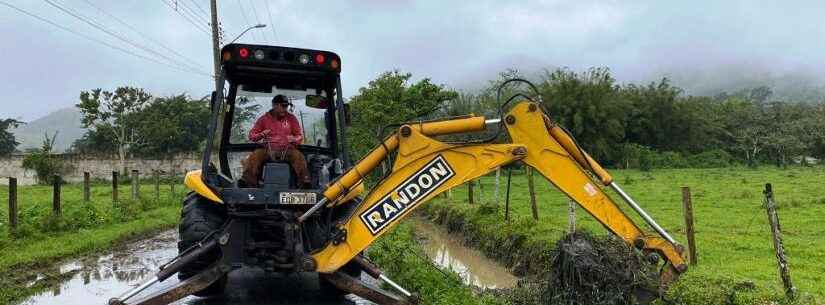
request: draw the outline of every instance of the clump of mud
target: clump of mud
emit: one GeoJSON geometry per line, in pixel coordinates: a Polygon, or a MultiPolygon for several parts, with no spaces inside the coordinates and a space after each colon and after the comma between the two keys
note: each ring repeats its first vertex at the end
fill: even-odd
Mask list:
{"type": "Polygon", "coordinates": [[[558,241],[550,256],[550,269],[545,273],[523,280],[518,287],[512,291],[511,300],[520,305],[547,304],[559,305],[590,304],[602,305],[633,304],[633,291],[640,288],[655,289],[658,277],[656,267],[647,261],[643,256],[622,240],[611,237],[595,237],[585,231],[567,235],[558,241]]]}

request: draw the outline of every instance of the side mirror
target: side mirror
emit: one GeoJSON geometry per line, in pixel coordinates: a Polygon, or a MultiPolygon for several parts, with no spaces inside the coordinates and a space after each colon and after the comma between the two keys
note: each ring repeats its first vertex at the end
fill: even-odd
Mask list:
{"type": "Polygon", "coordinates": [[[307,106],[312,108],[321,109],[325,109],[327,108],[329,104],[328,99],[321,95],[306,95],[305,100],[306,107],[307,106]]]}
{"type": "Polygon", "coordinates": [[[352,118],[350,110],[350,105],[348,104],[344,104],[344,110],[345,124],[346,126],[350,126],[352,121],[352,118]]]}

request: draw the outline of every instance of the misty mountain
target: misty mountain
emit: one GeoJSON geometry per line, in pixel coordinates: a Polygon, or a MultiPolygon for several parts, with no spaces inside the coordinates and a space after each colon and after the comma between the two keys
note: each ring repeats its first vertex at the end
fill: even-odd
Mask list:
{"type": "Polygon", "coordinates": [[[697,69],[684,69],[673,72],[665,72],[652,79],[656,79],[665,76],[671,79],[673,85],[684,89],[687,95],[701,95],[714,96],[724,92],[730,94],[743,90],[764,86],[770,88],[773,93],[769,100],[808,102],[819,102],[825,100],[825,79],[822,75],[808,69],[801,69],[780,70],[765,66],[755,65],[750,66],[743,64],[730,64],[701,70],[697,69]]]}
{"type": "Polygon", "coordinates": [[[81,115],[78,109],[74,107],[68,107],[50,113],[44,116],[22,125],[12,131],[20,145],[16,149],[23,151],[27,149],[40,147],[44,139],[45,132],[52,136],[58,130],[57,138],[55,142],[55,152],[62,152],[68,149],[75,140],[82,137],[86,130],[81,127],[81,115]]]}

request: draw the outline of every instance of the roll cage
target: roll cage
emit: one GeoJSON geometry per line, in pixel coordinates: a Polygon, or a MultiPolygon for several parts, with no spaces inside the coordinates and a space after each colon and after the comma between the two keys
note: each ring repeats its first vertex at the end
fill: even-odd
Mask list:
{"type": "Polygon", "coordinates": [[[345,114],[345,105],[342,96],[340,74],[340,57],[333,52],[272,46],[240,44],[230,44],[222,48],[222,58],[218,92],[225,92],[226,95],[213,92],[211,102],[211,115],[208,132],[207,142],[202,161],[202,170],[204,181],[210,188],[223,187],[240,177],[232,177],[229,165],[228,154],[234,152],[250,152],[259,147],[258,143],[232,143],[230,139],[236,108],[236,100],[239,88],[243,86],[252,90],[265,90],[273,88],[295,90],[316,89],[318,94],[326,97],[324,108],[324,123],[327,130],[325,142],[330,144],[326,147],[301,144],[298,149],[305,154],[320,154],[342,159],[345,166],[349,166],[344,130],[345,114]],[[217,145],[218,166],[213,163],[213,149],[217,145]]]}

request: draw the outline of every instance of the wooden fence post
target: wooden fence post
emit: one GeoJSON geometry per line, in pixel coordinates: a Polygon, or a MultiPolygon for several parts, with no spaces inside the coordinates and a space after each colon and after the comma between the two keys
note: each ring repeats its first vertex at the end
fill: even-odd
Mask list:
{"type": "Polygon", "coordinates": [[[8,204],[9,206],[8,211],[9,215],[10,231],[16,231],[18,222],[17,195],[17,179],[13,177],[9,177],[9,200],[8,204]]]}
{"type": "Polygon", "coordinates": [[[505,221],[509,222],[509,208],[510,190],[511,186],[512,170],[512,166],[508,166],[507,171],[507,183],[505,197],[505,221]]]}
{"type": "Polygon", "coordinates": [[[500,175],[501,169],[499,166],[497,169],[496,167],[495,182],[494,197],[494,201],[495,205],[499,205],[499,200],[500,180],[500,175]]]}
{"type": "Polygon", "coordinates": [[[160,178],[159,171],[155,170],[153,172],[155,184],[155,200],[159,200],[160,188],[159,189],[160,182],[160,178]]]}
{"type": "Polygon", "coordinates": [[[532,213],[534,220],[539,220],[538,211],[536,202],[535,189],[533,179],[533,172],[531,167],[527,166],[526,170],[528,182],[528,188],[532,213]]]}
{"type": "Polygon", "coordinates": [[[61,181],[61,177],[58,175],[54,175],[53,178],[53,214],[57,216],[60,216],[61,212],[61,184],[60,186],[61,181]]]}
{"type": "Polygon", "coordinates": [[[174,170],[170,170],[170,191],[173,196],[175,195],[175,172],[174,170]]]}
{"type": "Polygon", "coordinates": [[[89,202],[90,200],[90,173],[88,172],[84,172],[83,191],[83,196],[84,202],[89,202]]]}
{"type": "Polygon", "coordinates": [[[475,204],[474,203],[473,186],[474,182],[475,181],[471,180],[467,182],[468,188],[468,203],[471,205],[475,204]]]}
{"type": "Polygon", "coordinates": [[[482,203],[484,203],[484,190],[482,177],[479,177],[479,179],[477,179],[478,185],[478,191],[479,189],[478,196],[478,201],[482,203]]]}
{"type": "Polygon", "coordinates": [[[118,201],[118,172],[113,170],[112,175],[112,197],[113,203],[117,203],[118,201]]]}
{"type": "Polygon", "coordinates": [[[776,207],[773,196],[772,187],[770,183],[766,183],[764,192],[765,198],[765,203],[768,219],[770,223],[774,246],[775,250],[775,254],[777,258],[780,275],[785,289],[786,296],[790,299],[795,299],[796,289],[793,285],[791,280],[789,267],[782,242],[781,231],[778,215],[776,211],[776,207]]]}
{"type": "Polygon", "coordinates": [[[681,188],[682,190],[682,194],[683,208],[685,223],[685,228],[687,237],[689,252],[689,261],[690,265],[696,265],[698,261],[696,250],[695,239],[695,232],[693,216],[693,210],[691,196],[689,187],[685,186],[681,188]]]}
{"type": "Polygon", "coordinates": [[[576,202],[572,200],[568,200],[568,233],[574,233],[576,230],[576,222],[575,207],[577,203],[576,202]]]}
{"type": "Polygon", "coordinates": [[[131,190],[132,196],[131,196],[133,200],[137,200],[139,197],[139,171],[137,170],[132,170],[131,173],[131,190]]]}

